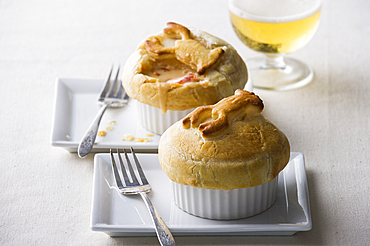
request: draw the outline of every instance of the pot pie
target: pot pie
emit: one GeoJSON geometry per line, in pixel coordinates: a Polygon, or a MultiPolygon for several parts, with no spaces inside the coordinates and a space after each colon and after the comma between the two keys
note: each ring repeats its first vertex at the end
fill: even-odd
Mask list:
{"type": "MultiPolygon", "coordinates": [[[[156,115],[160,112],[165,115],[169,111],[184,111],[179,117],[173,117],[176,121],[184,117],[195,108],[199,106],[214,104],[220,100],[233,94],[235,90],[244,88],[248,78],[247,68],[244,62],[233,47],[224,41],[205,32],[192,28],[188,28],[177,23],[169,22],[162,32],[156,35],[150,36],[144,40],[126,62],[123,73],[122,82],[127,94],[138,101],[140,105],[144,104],[144,111],[148,110],[148,106],[160,109],[151,114],[156,115]]],[[[155,122],[158,120],[147,117],[148,122],[155,122]]]]}
{"type": "Polygon", "coordinates": [[[278,174],[282,171],[289,161],[290,155],[290,146],[287,137],[274,125],[261,114],[264,106],[262,100],[254,93],[238,89],[233,96],[221,100],[217,104],[199,107],[180,121],[171,126],[162,136],[160,140],[158,154],[162,169],[171,180],[176,204],[185,211],[198,216],[214,219],[233,219],[247,217],[262,212],[272,205],[275,200],[278,174]],[[210,209],[209,204],[213,204],[210,209]]]}

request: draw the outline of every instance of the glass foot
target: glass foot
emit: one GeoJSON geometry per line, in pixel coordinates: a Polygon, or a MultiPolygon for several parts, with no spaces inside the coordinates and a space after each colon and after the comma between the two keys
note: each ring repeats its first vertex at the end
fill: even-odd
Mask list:
{"type": "Polygon", "coordinates": [[[254,57],[246,60],[247,65],[249,74],[254,88],[279,91],[295,89],[306,85],[312,81],[314,72],[311,68],[304,63],[298,60],[292,58],[286,57],[279,57],[279,64],[276,66],[268,62],[269,58],[259,57],[254,57]]]}

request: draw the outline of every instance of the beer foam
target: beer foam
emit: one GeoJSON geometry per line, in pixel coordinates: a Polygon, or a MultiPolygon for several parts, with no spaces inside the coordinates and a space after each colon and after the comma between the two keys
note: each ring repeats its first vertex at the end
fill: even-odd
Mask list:
{"type": "Polygon", "coordinates": [[[290,22],[300,20],[308,17],[314,14],[320,9],[321,5],[321,0],[254,0],[229,0],[229,10],[234,14],[240,18],[258,22],[273,23],[277,23],[290,22]]]}

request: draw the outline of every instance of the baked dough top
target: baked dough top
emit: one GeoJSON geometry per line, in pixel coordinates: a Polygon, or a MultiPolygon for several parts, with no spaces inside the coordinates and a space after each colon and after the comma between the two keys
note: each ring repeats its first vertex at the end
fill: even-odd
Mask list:
{"type": "Polygon", "coordinates": [[[231,189],[251,187],[266,183],[274,179],[289,161],[290,153],[290,147],[287,137],[274,125],[261,114],[263,107],[262,100],[253,93],[237,89],[234,96],[224,99],[215,105],[200,107],[172,126],[162,135],[159,145],[159,159],[162,169],[172,181],[185,185],[190,185],[199,188],[231,190],[231,189]]]}
{"type": "Polygon", "coordinates": [[[248,78],[247,68],[244,62],[233,47],[221,39],[199,30],[185,27],[176,23],[169,22],[163,32],[157,35],[150,36],[143,41],[128,59],[124,68],[122,80],[123,85],[129,96],[143,103],[159,108],[164,112],[168,110],[184,110],[206,105],[213,104],[226,97],[232,95],[235,90],[244,88],[248,78]]]}

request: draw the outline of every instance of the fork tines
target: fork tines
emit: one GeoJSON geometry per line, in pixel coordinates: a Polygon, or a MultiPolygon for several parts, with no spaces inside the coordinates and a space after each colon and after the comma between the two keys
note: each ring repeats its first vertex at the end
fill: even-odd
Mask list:
{"type": "MultiPolygon", "coordinates": [[[[115,77],[113,81],[111,80],[113,69],[113,65],[112,67],[109,74],[109,75],[101,92],[99,97],[99,101],[102,102],[107,98],[115,98],[120,99],[122,98],[123,88],[121,81],[119,78],[120,66],[117,68],[115,77]]],[[[126,96],[126,92],[124,96],[125,98],[126,96]]]]}
{"type": "Polygon", "coordinates": [[[131,148],[131,152],[136,165],[138,176],[135,173],[131,164],[131,162],[125,149],[123,149],[126,161],[127,167],[126,169],[124,165],[119,151],[117,148],[117,154],[121,167],[122,175],[125,183],[125,187],[122,183],[122,180],[120,176],[119,172],[112,150],[110,150],[110,154],[114,175],[119,191],[124,195],[139,194],[142,198],[151,216],[158,239],[161,245],[176,245],[173,237],[170,231],[163,220],[160,216],[150,200],[150,199],[146,193],[151,191],[151,187],[146,179],[140,164],[138,160],[132,147],[131,148]],[[130,181],[129,176],[132,176],[130,181]],[[142,182],[140,184],[138,179],[142,182]]]}
{"type": "Polygon", "coordinates": [[[136,169],[137,173],[135,171],[128,156],[127,150],[123,149],[127,166],[126,168],[122,159],[120,151],[117,149],[118,160],[120,164],[121,174],[123,179],[121,179],[119,170],[116,163],[112,150],[110,150],[111,161],[113,170],[117,185],[119,189],[123,189],[127,187],[140,187],[148,186],[149,190],[146,190],[146,192],[150,190],[150,187],[139,162],[136,156],[133,148],[131,146],[130,150],[136,165],[136,169]]]}

